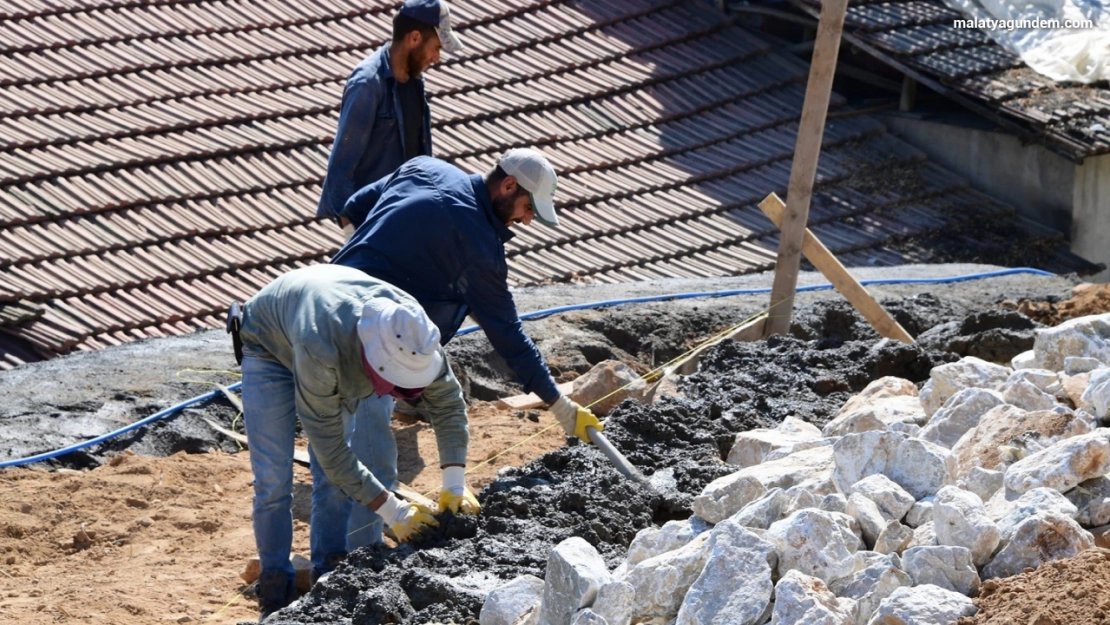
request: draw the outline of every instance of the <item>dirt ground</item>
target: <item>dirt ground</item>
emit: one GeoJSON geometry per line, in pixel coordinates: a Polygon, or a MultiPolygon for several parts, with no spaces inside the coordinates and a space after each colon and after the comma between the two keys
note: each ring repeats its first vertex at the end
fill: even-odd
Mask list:
{"type": "MultiPolygon", "coordinates": [[[[123,453],[104,466],[88,470],[0,469],[0,621],[33,625],[73,622],[119,625],[149,625],[153,623],[235,623],[257,619],[257,601],[242,594],[246,587],[239,575],[255,552],[250,517],[252,490],[248,452],[232,453],[217,450],[204,454],[177,453],[165,458],[123,453]]],[[[472,439],[468,464],[473,469],[468,479],[475,492],[489,483],[503,466],[516,466],[564,444],[562,432],[548,412],[503,410],[488,402],[476,402],[470,409],[472,439]],[[506,452],[506,446],[539,435],[506,452]]],[[[393,422],[399,448],[399,476],[417,491],[435,496],[440,480],[434,436],[429,424],[399,415],[393,422]]],[[[294,552],[308,557],[308,500],[312,482],[307,467],[296,466],[294,552]]]]}
{"type": "Polygon", "coordinates": [[[1035,320],[1046,325],[1056,325],[1070,319],[1110,311],[1110,284],[1092,284],[1086,283],[1075,286],[1071,297],[1062,301],[1044,301],[1022,300],[1015,303],[1007,301],[1007,306],[1017,310],[1035,320]]]}

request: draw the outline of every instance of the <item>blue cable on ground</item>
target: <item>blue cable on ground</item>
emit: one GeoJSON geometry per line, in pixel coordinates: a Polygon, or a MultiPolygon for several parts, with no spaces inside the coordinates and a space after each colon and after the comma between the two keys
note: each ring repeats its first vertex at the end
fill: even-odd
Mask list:
{"type": "MultiPolygon", "coordinates": [[[[48,460],[93,446],[170,416],[190,406],[215,398],[222,392],[217,390],[190,399],[154,414],[132,424],[90,440],[68,446],[57,450],[19,459],[0,461],[0,469],[48,460]]],[[[565,312],[614,306],[623,304],[656,302],[705,297],[719,297],[766,294],[772,292],[770,287],[686,293],[608,300],[549,308],[520,315],[520,320],[531,320],[565,312]]],[[[944,284],[1017,274],[1030,274],[1049,277],[1057,275],[1050,272],[1031,268],[1012,268],[987,272],[940,278],[877,279],[860,281],[860,285],[925,284],[944,284]]],[[[833,289],[833,285],[829,283],[797,287],[796,292],[808,292],[833,289]]],[[[480,329],[476,325],[460,329],[455,336],[465,335],[480,329]]],[[[227,390],[237,390],[242,383],[238,382],[229,386],[227,390]]]]}

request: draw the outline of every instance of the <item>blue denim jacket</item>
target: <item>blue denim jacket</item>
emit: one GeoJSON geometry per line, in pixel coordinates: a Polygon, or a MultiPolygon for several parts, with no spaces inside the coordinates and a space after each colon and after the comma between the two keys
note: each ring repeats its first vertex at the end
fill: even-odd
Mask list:
{"type": "MultiPolygon", "coordinates": [[[[332,147],[317,213],[318,217],[337,218],[346,202],[357,190],[390,174],[403,164],[405,154],[402,110],[390,61],[388,42],[354,68],[345,85],[336,135],[332,147]]],[[[431,128],[430,109],[424,99],[423,154],[431,156],[431,128]]],[[[422,96],[424,92],[423,78],[416,79],[422,96]]]]}
{"type": "Polygon", "coordinates": [[[523,330],[508,284],[504,244],[514,235],[495,215],[485,183],[480,175],[469,175],[443,160],[422,156],[408,161],[391,175],[361,189],[350,198],[342,213],[358,229],[330,262],[356,268],[412,294],[439,329],[444,345],[454,336],[467,314],[473,314],[498,354],[505,360],[525,389],[551,404],[560,394],[541,354],[523,330]]]}

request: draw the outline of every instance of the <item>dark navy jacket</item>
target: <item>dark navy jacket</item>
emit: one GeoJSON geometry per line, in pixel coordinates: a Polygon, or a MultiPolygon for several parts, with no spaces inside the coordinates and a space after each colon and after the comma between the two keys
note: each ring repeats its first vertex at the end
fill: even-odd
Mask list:
{"type": "MultiPolygon", "coordinates": [[[[347,200],[359,189],[390,174],[403,164],[405,154],[402,109],[390,61],[388,42],[354,68],[345,85],[336,135],[330,155],[316,216],[334,218],[338,216],[347,200]]],[[[422,78],[416,78],[421,98],[424,102],[423,147],[422,154],[432,155],[430,111],[424,96],[424,83],[422,78]]]]}
{"type": "Polygon", "coordinates": [[[359,190],[349,199],[342,213],[358,229],[331,262],[356,268],[412,294],[440,330],[443,345],[454,336],[468,313],[475,317],[498,354],[502,356],[528,392],[533,392],[549,404],[560,396],[542,356],[524,331],[508,286],[504,244],[514,235],[495,215],[487,187],[480,175],[469,175],[452,165],[434,158],[421,156],[404,163],[395,173],[359,190]]]}

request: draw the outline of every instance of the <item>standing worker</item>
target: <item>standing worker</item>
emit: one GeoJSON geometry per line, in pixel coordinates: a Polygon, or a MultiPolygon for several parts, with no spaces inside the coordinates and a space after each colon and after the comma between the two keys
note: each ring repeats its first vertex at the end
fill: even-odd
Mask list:
{"type": "MultiPolygon", "coordinates": [[[[505,153],[494,167],[484,175],[469,175],[449,163],[430,157],[419,157],[407,162],[393,174],[359,190],[347,203],[342,214],[358,229],[331,262],[357,269],[408,292],[419,302],[440,331],[441,343],[446,344],[456,333],[467,314],[473,315],[500,356],[507,362],[527,392],[534,392],[547,403],[566,433],[590,443],[586,428],[603,429],[595,416],[560,393],[541,354],[523,330],[507,280],[507,267],[504,245],[513,235],[510,228],[518,224],[528,225],[535,219],[551,227],[559,224],[553,202],[557,181],[555,171],[540,152],[532,149],[514,149],[505,153]]],[[[377,418],[388,419],[393,408],[375,403],[374,408],[384,411],[377,418]]]]}
{"type": "MultiPolygon", "coordinates": [[[[360,188],[390,174],[412,157],[432,154],[430,111],[425,96],[423,72],[439,61],[441,49],[453,54],[462,49],[462,44],[452,30],[448,3],[443,0],[406,0],[393,18],[392,39],[356,66],[345,84],[337,130],[330,155],[316,216],[335,219],[349,237],[353,229],[340,213],[347,200],[360,188]]],[[[396,478],[396,444],[392,437],[368,438],[367,433],[388,428],[393,406],[392,398],[373,396],[362,401],[355,417],[348,422],[347,439],[359,460],[388,488],[396,478]]],[[[358,511],[349,519],[332,516],[327,523],[346,524],[350,550],[381,541],[381,523],[375,515],[358,511]]]]}
{"type": "MultiPolygon", "coordinates": [[[[310,535],[311,558],[316,576],[331,570],[348,552],[346,525],[328,521],[349,516],[351,501],[383,518],[402,542],[436,522],[428,509],[400,500],[359,461],[345,440],[345,420],[366,397],[424,397],[437,441],[441,465],[457,468],[445,471],[439,501],[440,512],[478,513],[478,502],[465,483],[464,472],[469,438],[465,400],[439,343],[439,332],[412,296],[361,271],[334,265],[317,265],[291,271],[273,281],[245,304],[239,324],[230,323],[242,356],[244,417],[254,478],[253,527],[261,568],[258,590],[261,620],[295,600],[294,571],[290,561],[293,523],[292,508],[294,441],[298,417],[309,442],[313,483],[310,535]]],[[[367,432],[369,437],[394,439],[387,420],[383,431],[367,432]]],[[[396,471],[396,447],[388,459],[396,471]]]]}
{"type": "Polygon", "coordinates": [[[393,19],[392,39],[356,66],[345,84],[337,130],[330,155],[316,216],[336,219],[349,234],[350,230],[340,214],[347,200],[360,188],[390,174],[408,160],[417,156],[432,154],[430,112],[425,95],[423,71],[439,61],[441,49],[451,54],[461,50],[462,44],[451,29],[449,8],[445,0],[406,0],[393,19]]]}

